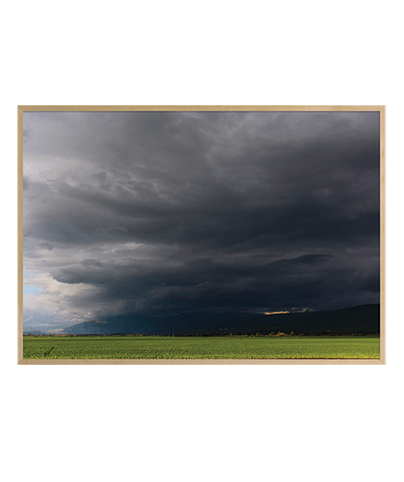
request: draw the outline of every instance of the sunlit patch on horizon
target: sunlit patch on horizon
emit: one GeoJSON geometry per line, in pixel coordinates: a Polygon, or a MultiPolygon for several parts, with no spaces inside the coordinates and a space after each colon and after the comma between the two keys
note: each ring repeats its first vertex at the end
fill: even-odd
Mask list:
{"type": "Polygon", "coordinates": [[[288,311],[279,311],[277,312],[266,312],[263,314],[268,315],[284,314],[286,314],[291,313],[288,311]]]}

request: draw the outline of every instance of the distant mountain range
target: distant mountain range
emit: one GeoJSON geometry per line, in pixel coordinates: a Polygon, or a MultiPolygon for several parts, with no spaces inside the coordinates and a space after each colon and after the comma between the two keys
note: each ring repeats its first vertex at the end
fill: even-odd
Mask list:
{"type": "Polygon", "coordinates": [[[100,335],[121,334],[166,335],[173,334],[177,335],[238,334],[250,334],[254,333],[267,334],[273,332],[308,334],[376,334],[380,334],[380,304],[370,304],[329,311],[266,315],[264,314],[254,315],[235,313],[191,313],[159,317],[155,317],[138,314],[132,314],[109,317],[102,321],[92,321],[80,323],[64,329],[64,334],[96,334],[100,335]]]}
{"type": "Polygon", "coordinates": [[[37,336],[48,335],[48,333],[41,331],[37,330],[33,330],[25,329],[23,331],[23,335],[35,335],[37,336]]]}

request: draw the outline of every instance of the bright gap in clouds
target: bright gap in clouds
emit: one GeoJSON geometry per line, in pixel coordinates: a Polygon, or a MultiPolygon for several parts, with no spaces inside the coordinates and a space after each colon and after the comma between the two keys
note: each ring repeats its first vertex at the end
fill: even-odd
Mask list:
{"type": "MultiPolygon", "coordinates": [[[[42,289],[42,288],[37,286],[29,285],[24,285],[23,288],[23,295],[32,294],[37,296],[42,289]]],[[[24,281],[28,278],[35,278],[34,274],[29,271],[25,270],[23,272],[24,281]]]]}
{"type": "Polygon", "coordinates": [[[24,295],[29,294],[38,295],[42,288],[34,286],[23,286],[23,293],[24,295]]]}

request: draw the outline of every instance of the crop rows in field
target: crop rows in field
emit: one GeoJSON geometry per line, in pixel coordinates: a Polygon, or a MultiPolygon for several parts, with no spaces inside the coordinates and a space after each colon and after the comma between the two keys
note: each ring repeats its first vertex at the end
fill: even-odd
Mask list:
{"type": "Polygon", "coordinates": [[[67,337],[60,338],[54,337],[24,337],[24,359],[206,359],[285,359],[330,358],[334,359],[355,358],[380,358],[380,339],[371,337],[287,337],[283,338],[259,337],[255,338],[219,337],[67,337]]]}

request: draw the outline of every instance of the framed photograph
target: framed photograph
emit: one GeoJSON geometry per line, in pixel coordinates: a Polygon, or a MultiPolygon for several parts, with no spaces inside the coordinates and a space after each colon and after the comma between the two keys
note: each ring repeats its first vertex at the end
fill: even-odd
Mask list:
{"type": "Polygon", "coordinates": [[[18,106],[19,170],[19,279],[18,364],[385,364],[385,106],[18,106]]]}

